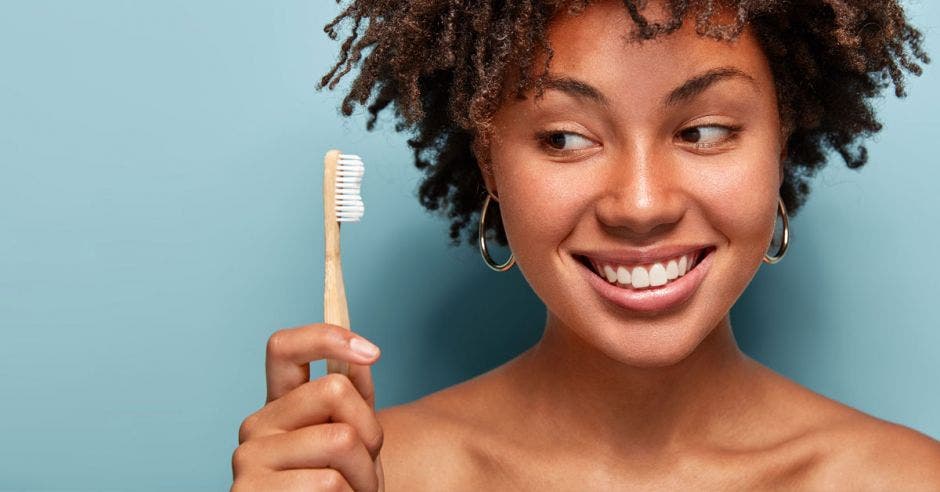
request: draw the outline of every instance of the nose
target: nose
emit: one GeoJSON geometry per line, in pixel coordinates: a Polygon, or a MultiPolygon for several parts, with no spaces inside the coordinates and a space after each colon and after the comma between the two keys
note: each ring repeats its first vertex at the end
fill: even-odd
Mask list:
{"type": "Polygon", "coordinates": [[[623,236],[651,236],[670,229],[679,221],[686,211],[688,198],[676,167],[671,165],[666,158],[658,157],[651,152],[632,151],[623,153],[606,164],[601,194],[596,203],[596,216],[603,227],[613,234],[623,236]]]}

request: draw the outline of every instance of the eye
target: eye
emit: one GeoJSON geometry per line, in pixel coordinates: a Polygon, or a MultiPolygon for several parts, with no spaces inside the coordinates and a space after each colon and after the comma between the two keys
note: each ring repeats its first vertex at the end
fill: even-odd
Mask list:
{"type": "Polygon", "coordinates": [[[700,125],[683,129],[679,132],[679,136],[685,142],[694,144],[693,146],[697,148],[703,148],[714,147],[732,139],[740,128],[739,126],[709,125],[700,125]]]}
{"type": "Polygon", "coordinates": [[[552,130],[538,133],[536,137],[539,142],[550,150],[555,151],[570,151],[583,150],[593,146],[593,142],[589,139],[579,134],[573,132],[552,130]],[[565,147],[571,145],[575,147],[565,147]]]}

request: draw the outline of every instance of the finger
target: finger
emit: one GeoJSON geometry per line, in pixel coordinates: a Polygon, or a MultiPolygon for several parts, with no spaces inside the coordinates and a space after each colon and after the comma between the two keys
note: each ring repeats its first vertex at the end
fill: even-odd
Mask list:
{"type": "Polygon", "coordinates": [[[375,463],[375,467],[376,473],[378,480],[378,491],[385,491],[384,476],[384,472],[381,460],[381,455],[376,458],[375,463]]]}
{"type": "Polygon", "coordinates": [[[301,469],[330,468],[337,470],[355,491],[378,490],[378,479],[374,462],[354,428],[347,423],[330,423],[307,427],[290,432],[276,434],[246,442],[240,459],[250,462],[250,470],[259,470],[264,469],[278,471],[301,469]]]}
{"type": "Polygon", "coordinates": [[[383,431],[374,411],[364,400],[348,378],[341,374],[330,374],[307,382],[280,398],[269,403],[245,419],[239,431],[239,443],[272,435],[291,431],[305,427],[332,422],[341,422],[351,425],[361,438],[373,459],[378,456],[383,440],[383,431]]]}
{"type": "Polygon", "coordinates": [[[254,477],[247,477],[234,483],[231,492],[251,492],[258,491],[299,492],[322,491],[355,492],[339,471],[332,469],[325,468],[323,469],[303,469],[280,471],[270,474],[265,474],[254,477]]]}
{"type": "Polygon", "coordinates": [[[348,366],[348,377],[367,404],[371,409],[375,410],[375,389],[372,376],[372,364],[362,364],[350,363],[348,366]]]}
{"type": "Polygon", "coordinates": [[[358,365],[367,365],[376,361],[380,355],[369,357],[360,355],[350,348],[350,341],[354,339],[366,340],[345,328],[328,324],[316,324],[278,330],[268,339],[266,360],[267,402],[277,399],[293,389],[310,380],[309,362],[326,358],[340,359],[358,365]]]}

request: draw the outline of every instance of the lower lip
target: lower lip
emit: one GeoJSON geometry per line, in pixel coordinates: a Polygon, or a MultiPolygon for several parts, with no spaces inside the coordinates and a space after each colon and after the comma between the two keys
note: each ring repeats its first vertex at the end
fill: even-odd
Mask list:
{"type": "Polygon", "coordinates": [[[601,278],[588,267],[579,261],[582,271],[591,286],[603,297],[609,301],[621,307],[632,311],[651,312],[663,311],[679,306],[687,300],[695,293],[709,269],[714,251],[712,250],[690,271],[683,276],[662,286],[642,289],[633,289],[618,287],[601,278]]]}

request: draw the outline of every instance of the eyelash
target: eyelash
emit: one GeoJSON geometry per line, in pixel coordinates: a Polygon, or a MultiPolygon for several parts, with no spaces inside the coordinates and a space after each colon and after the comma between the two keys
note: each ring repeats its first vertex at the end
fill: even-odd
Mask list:
{"type": "Polygon", "coordinates": [[[548,130],[537,132],[535,137],[541,147],[551,153],[560,154],[569,154],[581,151],[579,150],[561,150],[551,147],[548,143],[549,137],[559,134],[575,135],[586,140],[592,140],[576,132],[558,129],[556,130],[548,130]]]}
{"type": "Polygon", "coordinates": [[[696,125],[684,128],[677,133],[681,134],[687,130],[703,128],[717,128],[725,130],[729,133],[727,137],[716,143],[710,144],[693,144],[691,145],[697,149],[703,149],[720,146],[729,142],[736,138],[742,127],[738,125],[702,124],[704,125],[696,125]]]}
{"type": "MultiPolygon", "coordinates": [[[[706,144],[691,144],[695,149],[705,149],[722,145],[736,138],[742,127],[737,125],[704,124],[686,127],[678,131],[677,136],[688,130],[703,128],[719,128],[728,131],[729,135],[718,143],[706,144]]],[[[578,150],[572,151],[567,151],[561,150],[548,146],[547,141],[548,137],[558,134],[569,134],[578,136],[587,140],[592,140],[576,132],[564,130],[547,130],[536,133],[536,139],[543,148],[551,152],[564,154],[569,153],[578,152],[578,150]]]]}

